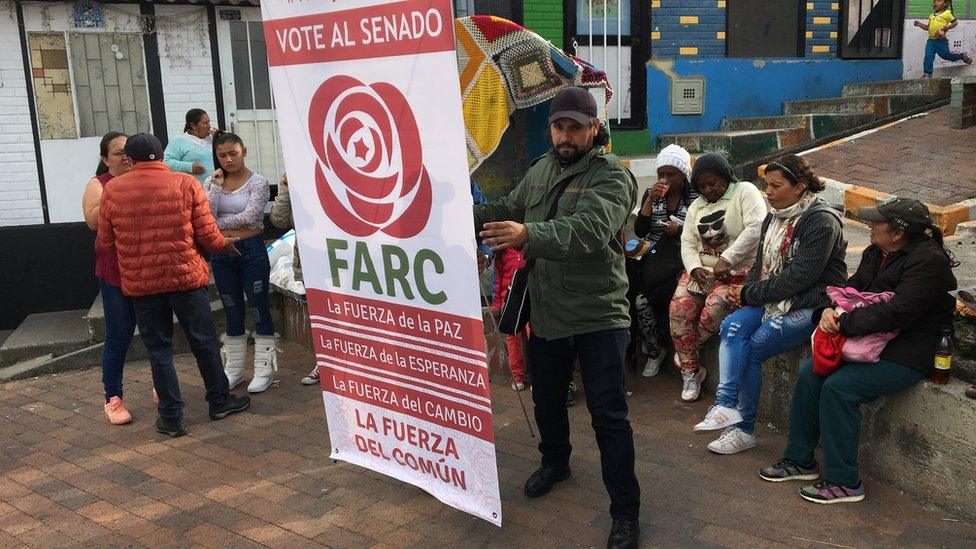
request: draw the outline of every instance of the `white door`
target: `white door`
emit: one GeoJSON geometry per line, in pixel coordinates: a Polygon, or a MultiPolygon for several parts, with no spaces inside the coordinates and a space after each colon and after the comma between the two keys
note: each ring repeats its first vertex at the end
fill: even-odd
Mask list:
{"type": "Polygon", "coordinates": [[[247,164],[251,170],[260,173],[276,184],[284,170],[284,162],[281,153],[273,96],[269,78],[264,36],[260,8],[218,8],[218,23],[217,27],[221,75],[227,128],[221,128],[240,135],[248,150],[247,164]]]}

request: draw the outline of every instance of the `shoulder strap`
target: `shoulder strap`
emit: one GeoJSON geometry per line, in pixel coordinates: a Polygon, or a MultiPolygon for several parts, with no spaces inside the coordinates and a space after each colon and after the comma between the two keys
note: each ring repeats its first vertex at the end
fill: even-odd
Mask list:
{"type": "Polygon", "coordinates": [[[570,177],[559,183],[555,193],[553,202],[545,218],[546,221],[552,220],[557,211],[560,198],[568,186],[575,178],[575,177],[570,177]]]}

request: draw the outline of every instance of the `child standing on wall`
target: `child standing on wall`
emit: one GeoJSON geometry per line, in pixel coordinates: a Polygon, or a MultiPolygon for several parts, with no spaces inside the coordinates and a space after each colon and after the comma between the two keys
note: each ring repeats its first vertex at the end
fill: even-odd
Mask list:
{"type": "MultiPolygon", "coordinates": [[[[506,300],[508,289],[516,270],[524,266],[525,262],[522,249],[507,248],[495,257],[495,289],[492,307],[493,311],[496,315],[500,314],[506,300]]],[[[522,348],[523,339],[527,334],[522,333],[515,335],[505,335],[508,359],[513,379],[512,390],[521,391],[525,389],[524,378],[524,362],[522,348]]]]}
{"type": "Polygon", "coordinates": [[[949,43],[946,37],[948,31],[957,26],[958,22],[952,12],[951,0],[933,0],[933,12],[929,17],[928,25],[916,20],[913,25],[928,31],[928,39],[926,45],[923,66],[923,77],[928,78],[932,77],[933,71],[933,65],[936,54],[943,59],[950,61],[963,61],[968,65],[973,63],[972,57],[966,52],[952,52],[949,48],[949,43]]]}

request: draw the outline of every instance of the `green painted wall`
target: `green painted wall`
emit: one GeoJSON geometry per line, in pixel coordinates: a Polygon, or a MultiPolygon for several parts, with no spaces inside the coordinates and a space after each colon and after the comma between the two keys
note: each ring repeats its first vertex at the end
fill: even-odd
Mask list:
{"type": "Polygon", "coordinates": [[[523,14],[524,26],[550,41],[557,47],[561,49],[563,45],[563,11],[562,0],[523,0],[523,14]]]}
{"type": "MultiPolygon", "coordinates": [[[[976,18],[976,0],[952,0],[953,9],[953,13],[957,18],[964,19],[976,18]]],[[[932,12],[932,0],[908,0],[908,18],[927,18],[932,12]]]]}

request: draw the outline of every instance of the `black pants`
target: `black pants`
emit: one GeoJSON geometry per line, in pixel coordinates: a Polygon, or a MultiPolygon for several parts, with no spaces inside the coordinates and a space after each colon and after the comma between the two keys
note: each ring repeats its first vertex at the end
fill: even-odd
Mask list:
{"type": "Polygon", "coordinates": [[[529,341],[530,370],[532,375],[534,411],[541,438],[539,446],[543,465],[560,468],[568,465],[572,449],[569,439],[569,421],[566,406],[566,395],[571,378],[575,360],[578,356],[586,399],[601,456],[602,476],[611,500],[610,513],[614,519],[636,520],[639,514],[640,491],[635,472],[635,455],[632,429],[627,417],[628,412],[624,386],[624,355],[629,339],[628,329],[616,329],[583,334],[563,339],[547,340],[533,335],[529,341]]]}
{"type": "Polygon", "coordinates": [[[160,294],[133,298],[139,330],[150,360],[154,387],[159,397],[158,412],[161,417],[171,420],[182,420],[184,404],[181,398],[179,382],[173,363],[173,350],[172,341],[174,329],[173,320],[174,313],[179,321],[190,345],[206,388],[206,400],[211,403],[220,403],[228,397],[229,387],[220,356],[219,343],[211,316],[212,312],[205,288],[195,290],[160,294]]]}

